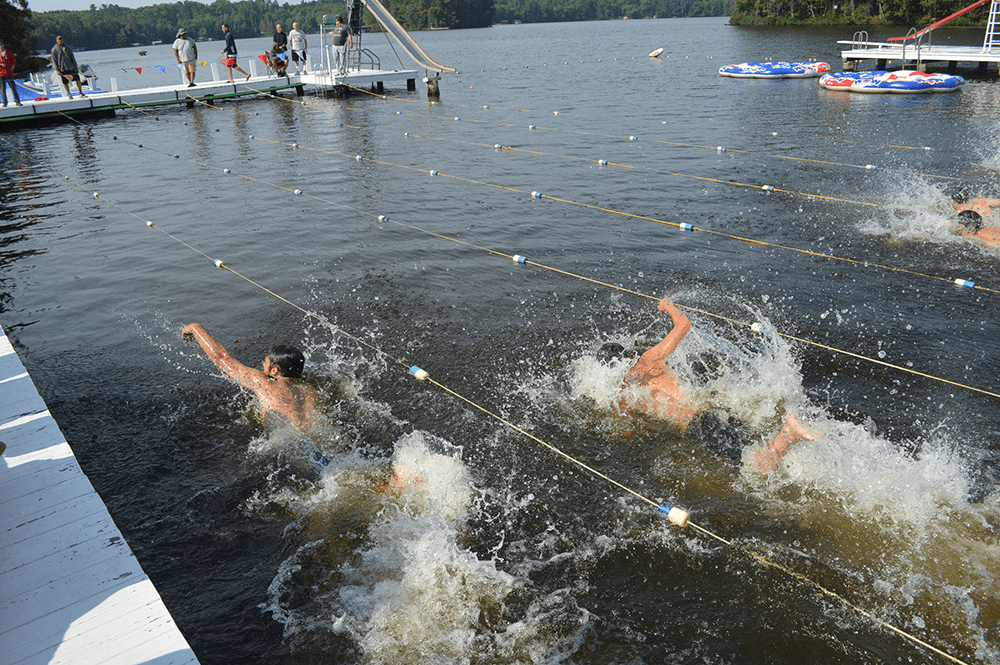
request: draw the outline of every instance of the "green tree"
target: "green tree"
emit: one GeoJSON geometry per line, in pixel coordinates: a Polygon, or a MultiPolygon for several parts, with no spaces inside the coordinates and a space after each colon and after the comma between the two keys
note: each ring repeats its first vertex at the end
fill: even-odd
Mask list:
{"type": "Polygon", "coordinates": [[[34,43],[31,37],[31,29],[30,24],[31,14],[28,8],[27,0],[0,0],[0,38],[3,42],[5,47],[13,51],[18,62],[17,71],[24,71],[30,69],[29,62],[29,57],[33,50],[34,43]]]}

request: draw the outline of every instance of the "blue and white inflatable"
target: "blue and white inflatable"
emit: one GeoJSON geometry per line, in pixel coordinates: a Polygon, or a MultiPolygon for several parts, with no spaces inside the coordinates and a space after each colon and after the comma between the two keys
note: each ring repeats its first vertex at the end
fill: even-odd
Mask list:
{"type": "Polygon", "coordinates": [[[939,92],[955,92],[966,82],[961,76],[905,70],[893,71],[874,70],[876,71],[858,72],[830,73],[820,77],[819,85],[828,89],[867,93],[890,93],[905,94],[939,92]]]}
{"type": "Polygon", "coordinates": [[[831,70],[829,64],[822,62],[800,62],[796,63],[782,62],[754,62],[723,66],[719,71],[720,76],[738,78],[765,78],[770,79],[793,78],[805,78],[816,77],[831,70]]]}

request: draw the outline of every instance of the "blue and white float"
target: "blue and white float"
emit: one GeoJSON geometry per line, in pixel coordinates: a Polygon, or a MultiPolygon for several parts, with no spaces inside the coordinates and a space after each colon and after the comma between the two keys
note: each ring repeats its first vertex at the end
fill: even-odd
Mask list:
{"type": "Polygon", "coordinates": [[[927,73],[909,70],[890,71],[876,70],[875,71],[834,73],[826,74],[820,78],[819,85],[828,89],[867,93],[890,93],[905,94],[939,92],[954,92],[964,85],[965,80],[960,76],[936,73],[927,73]]]}
{"type": "Polygon", "coordinates": [[[826,62],[799,62],[795,63],[783,62],[754,62],[723,66],[719,71],[720,76],[738,78],[763,78],[770,79],[793,78],[805,78],[816,77],[831,70],[826,62]]]}

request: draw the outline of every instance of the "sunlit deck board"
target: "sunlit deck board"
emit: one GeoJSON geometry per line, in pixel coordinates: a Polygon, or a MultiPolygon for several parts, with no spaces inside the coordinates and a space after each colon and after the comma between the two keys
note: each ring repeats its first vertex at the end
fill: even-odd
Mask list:
{"type": "Polygon", "coordinates": [[[196,658],[82,470],[6,336],[0,328],[0,440],[8,446],[0,461],[0,650],[4,663],[29,665],[56,662],[79,664],[103,663],[133,664],[154,662],[158,665],[198,663],[196,658]]]}
{"type": "MultiPolygon", "coordinates": [[[[893,43],[879,42],[860,42],[844,40],[836,43],[851,47],[842,51],[841,55],[844,60],[875,60],[891,62],[912,62],[918,59],[918,52],[912,43],[908,43],[905,48],[898,42],[893,43]]],[[[923,44],[920,49],[919,58],[922,62],[935,62],[1000,63],[1000,49],[986,50],[980,46],[954,46],[923,44]]]]}

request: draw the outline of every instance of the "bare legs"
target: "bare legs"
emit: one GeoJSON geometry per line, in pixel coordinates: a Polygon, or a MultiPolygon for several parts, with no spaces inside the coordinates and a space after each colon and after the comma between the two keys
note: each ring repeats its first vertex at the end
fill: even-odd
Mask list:
{"type": "Polygon", "coordinates": [[[759,451],[753,462],[756,471],[764,475],[769,473],[778,467],[783,458],[794,444],[803,440],[815,441],[817,436],[809,430],[792,414],[788,413],[785,418],[784,426],[772,439],[765,448],[759,451]]]}

